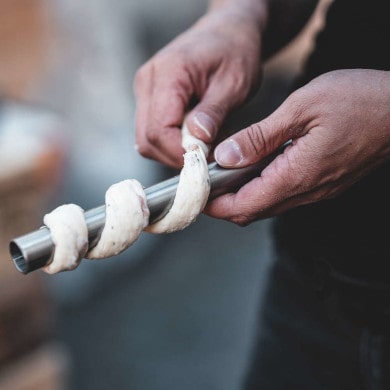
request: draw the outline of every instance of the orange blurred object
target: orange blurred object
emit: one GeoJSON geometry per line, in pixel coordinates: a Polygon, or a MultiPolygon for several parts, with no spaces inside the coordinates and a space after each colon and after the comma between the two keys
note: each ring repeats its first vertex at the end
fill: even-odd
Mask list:
{"type": "Polygon", "coordinates": [[[44,73],[46,69],[45,53],[50,41],[50,19],[44,6],[44,2],[40,0],[0,0],[0,96],[6,96],[14,98],[23,98],[26,90],[30,84],[37,81],[44,73]]]}
{"type": "Polygon", "coordinates": [[[37,273],[27,277],[21,274],[15,269],[8,251],[8,244],[10,239],[34,228],[41,223],[42,213],[61,181],[65,153],[64,141],[58,128],[62,121],[48,110],[25,103],[29,90],[47,71],[46,51],[49,40],[49,19],[44,6],[44,2],[39,0],[0,0],[0,7],[0,388],[24,390],[51,390],[63,388],[63,380],[66,363],[65,355],[62,349],[52,345],[51,337],[55,316],[51,300],[43,282],[42,274],[37,273]]]}

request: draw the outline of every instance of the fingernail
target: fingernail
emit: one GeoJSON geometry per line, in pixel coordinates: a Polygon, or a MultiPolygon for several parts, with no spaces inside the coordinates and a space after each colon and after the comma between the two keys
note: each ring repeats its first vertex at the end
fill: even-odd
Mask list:
{"type": "Polygon", "coordinates": [[[227,167],[232,167],[237,165],[243,160],[243,156],[240,147],[237,142],[232,139],[228,139],[217,146],[214,155],[216,160],[218,164],[227,167]]]}
{"type": "Polygon", "coordinates": [[[195,126],[205,133],[210,139],[213,139],[216,131],[215,127],[214,122],[211,117],[204,113],[200,112],[195,114],[193,119],[195,126]]]}

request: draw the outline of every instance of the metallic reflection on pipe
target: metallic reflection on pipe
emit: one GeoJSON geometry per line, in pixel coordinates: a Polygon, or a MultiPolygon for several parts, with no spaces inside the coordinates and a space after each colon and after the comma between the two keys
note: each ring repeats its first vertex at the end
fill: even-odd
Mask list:
{"type": "MultiPolygon", "coordinates": [[[[50,232],[46,226],[40,229],[19,237],[12,240],[9,247],[11,256],[15,266],[21,273],[26,274],[42,267],[50,263],[54,249],[54,245],[51,239],[50,232]]],[[[225,169],[214,163],[209,164],[209,169],[211,185],[210,200],[222,194],[235,191],[253,178],[259,175],[261,171],[275,156],[283,151],[285,147],[258,163],[245,168],[233,169],[225,169]]],[[[163,217],[169,209],[174,199],[179,178],[179,176],[175,176],[150,187],[145,190],[147,201],[150,211],[150,221],[153,222],[163,217]]],[[[88,230],[89,242],[90,249],[96,244],[103,228],[105,221],[105,205],[84,212],[88,230]]]]}

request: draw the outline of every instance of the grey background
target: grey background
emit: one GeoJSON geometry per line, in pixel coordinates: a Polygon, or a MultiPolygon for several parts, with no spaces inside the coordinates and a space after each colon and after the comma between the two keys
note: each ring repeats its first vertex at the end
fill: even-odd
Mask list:
{"type": "MultiPolygon", "coordinates": [[[[67,388],[74,390],[138,389],[142,390],[177,389],[239,389],[247,367],[256,332],[256,318],[272,257],[270,234],[270,220],[257,222],[245,228],[201,216],[197,222],[184,231],[164,236],[142,235],[135,245],[119,256],[103,261],[85,261],[73,272],[44,277],[52,298],[56,316],[52,337],[62,344],[69,358],[67,388]]],[[[161,47],[194,22],[206,9],[206,0],[117,1],[101,0],[91,1],[55,0],[46,2],[60,33],[50,49],[51,70],[44,83],[34,88],[34,97],[61,114],[67,125],[67,137],[70,147],[62,189],[48,206],[48,210],[62,203],[76,202],[86,209],[102,204],[107,187],[117,181],[130,177],[138,178],[146,187],[174,174],[158,164],[141,158],[133,149],[135,103],[132,91],[134,73],[140,65],[161,47]]],[[[286,94],[291,74],[267,72],[261,91],[248,105],[230,118],[228,124],[233,131],[260,119],[276,107],[286,94]]]]}

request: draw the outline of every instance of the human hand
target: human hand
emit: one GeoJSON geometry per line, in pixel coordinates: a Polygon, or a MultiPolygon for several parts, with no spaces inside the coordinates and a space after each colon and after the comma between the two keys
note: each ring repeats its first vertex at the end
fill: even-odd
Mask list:
{"type": "Polygon", "coordinates": [[[180,131],[186,114],[186,123],[191,133],[208,144],[212,143],[229,111],[244,102],[259,80],[260,76],[260,28],[255,16],[246,10],[231,10],[224,8],[210,12],[184,33],[159,52],[138,71],[135,80],[135,93],[137,101],[136,120],[136,141],[139,152],[145,157],[152,158],[173,167],[181,167],[183,163],[180,131]],[[194,100],[197,104],[191,109],[194,100]]]}
{"type": "Polygon", "coordinates": [[[236,194],[226,194],[210,202],[204,212],[216,218],[222,218],[242,226],[246,225],[255,220],[273,216],[295,207],[335,197],[387,160],[390,155],[390,72],[371,70],[341,70],[327,73],[315,79],[289,96],[281,106],[267,118],[241,131],[216,147],[215,156],[218,163],[226,167],[241,167],[259,161],[290,139],[292,143],[262,171],[261,175],[242,187],[236,194]]]}

